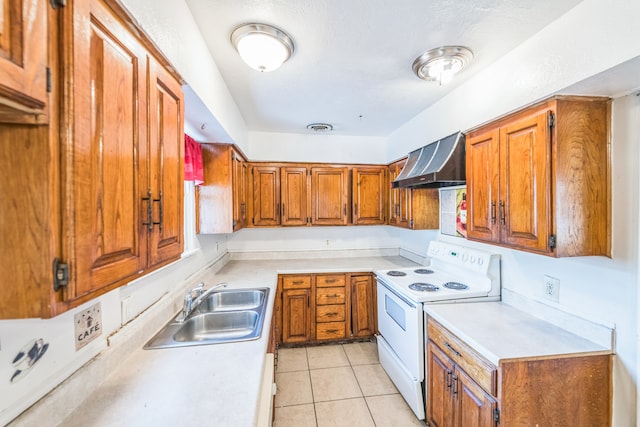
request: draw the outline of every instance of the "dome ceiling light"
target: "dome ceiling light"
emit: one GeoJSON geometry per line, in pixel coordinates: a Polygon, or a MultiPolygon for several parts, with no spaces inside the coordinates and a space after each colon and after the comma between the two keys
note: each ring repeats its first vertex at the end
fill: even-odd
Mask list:
{"type": "Polygon", "coordinates": [[[429,81],[438,81],[440,85],[445,84],[452,80],[453,76],[461,71],[467,66],[473,57],[471,50],[462,46],[444,46],[427,51],[415,59],[412,67],[414,72],[419,78],[429,81]]]}
{"type": "Polygon", "coordinates": [[[231,34],[231,41],[234,46],[245,63],[255,70],[262,72],[267,72],[272,71],[278,68],[293,55],[294,49],[294,44],[292,39],[288,34],[281,30],[270,25],[257,23],[251,23],[238,26],[231,34]]]}
{"type": "Polygon", "coordinates": [[[329,132],[333,130],[333,126],[331,124],[323,123],[312,123],[308,125],[307,124],[306,128],[315,132],[319,132],[320,133],[325,132],[329,132]]]}

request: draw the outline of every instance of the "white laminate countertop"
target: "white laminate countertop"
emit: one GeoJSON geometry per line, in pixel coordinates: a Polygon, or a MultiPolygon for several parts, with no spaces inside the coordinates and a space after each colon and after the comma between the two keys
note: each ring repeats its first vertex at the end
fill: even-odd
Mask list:
{"type": "Polygon", "coordinates": [[[502,302],[478,302],[480,303],[424,304],[424,311],[430,316],[465,342],[488,360],[497,366],[504,361],[527,358],[567,357],[577,355],[612,354],[612,349],[604,347],[515,308],[502,302]]]}
{"type": "MultiPolygon", "coordinates": [[[[399,256],[354,258],[230,261],[216,273],[205,274],[206,288],[221,282],[228,282],[230,288],[269,287],[270,291],[267,311],[261,337],[257,340],[233,343],[165,349],[143,350],[141,345],[80,405],[59,424],[66,427],[75,426],[171,426],[202,425],[222,427],[253,427],[257,416],[259,396],[270,327],[278,273],[369,272],[376,270],[415,266],[417,264],[399,256]]],[[[148,325],[149,340],[164,324],[148,325]]]]}

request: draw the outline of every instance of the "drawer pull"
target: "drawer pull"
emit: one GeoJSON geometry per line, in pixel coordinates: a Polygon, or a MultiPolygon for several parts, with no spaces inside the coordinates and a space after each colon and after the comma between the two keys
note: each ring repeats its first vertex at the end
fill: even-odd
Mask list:
{"type": "Polygon", "coordinates": [[[297,281],[293,281],[292,284],[296,285],[303,284],[304,282],[304,280],[295,280],[297,281]]]}
{"type": "Polygon", "coordinates": [[[334,317],[338,315],[338,312],[330,312],[325,314],[327,315],[325,316],[330,317],[334,317]]]}
{"type": "Polygon", "coordinates": [[[447,342],[445,342],[444,345],[452,352],[453,352],[456,356],[461,357],[461,354],[457,351],[447,342]]]}
{"type": "Polygon", "coordinates": [[[338,280],[334,279],[329,279],[325,280],[325,283],[334,283],[338,280]]]}
{"type": "Polygon", "coordinates": [[[327,329],[326,332],[329,333],[336,333],[339,331],[336,329],[327,329]]]}

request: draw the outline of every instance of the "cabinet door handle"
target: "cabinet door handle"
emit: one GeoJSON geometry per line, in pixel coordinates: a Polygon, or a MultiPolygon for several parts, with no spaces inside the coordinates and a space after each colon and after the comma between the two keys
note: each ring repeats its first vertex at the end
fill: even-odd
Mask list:
{"type": "Polygon", "coordinates": [[[343,214],[346,215],[346,204],[344,204],[343,209],[343,214]]]}
{"type": "Polygon", "coordinates": [[[452,384],[453,386],[452,393],[454,396],[457,395],[458,391],[458,376],[454,374],[452,377],[452,384]]]}
{"type": "Polygon", "coordinates": [[[452,372],[451,370],[447,370],[446,373],[446,385],[447,389],[451,388],[452,385],[451,380],[452,372]]]}
{"type": "Polygon", "coordinates": [[[277,204],[276,207],[276,214],[279,218],[280,214],[280,204],[277,204]]]}
{"type": "Polygon", "coordinates": [[[500,200],[499,203],[499,208],[500,222],[503,226],[505,223],[505,206],[504,201],[500,200]]]}
{"type": "Polygon", "coordinates": [[[358,206],[357,202],[354,206],[354,214],[357,215],[358,215],[358,206]]]}
{"type": "Polygon", "coordinates": [[[458,357],[461,357],[461,354],[456,350],[447,342],[445,342],[444,345],[452,352],[458,357]]]}
{"type": "Polygon", "coordinates": [[[163,228],[163,193],[161,192],[160,191],[159,198],[155,200],[159,203],[159,222],[155,223],[155,224],[159,225],[159,231],[162,232],[163,228]]]}
{"type": "Polygon", "coordinates": [[[282,214],[283,218],[285,215],[285,205],[283,202],[282,207],[282,212],[281,210],[282,214]]]}
{"type": "Polygon", "coordinates": [[[147,218],[146,222],[141,223],[147,226],[148,231],[152,231],[153,229],[153,217],[152,198],[152,194],[150,189],[148,189],[147,193],[147,197],[143,197],[142,200],[147,202],[147,206],[146,213],[147,218]]]}
{"type": "Polygon", "coordinates": [[[496,222],[496,205],[495,201],[492,201],[491,204],[491,224],[495,224],[496,222]]]}

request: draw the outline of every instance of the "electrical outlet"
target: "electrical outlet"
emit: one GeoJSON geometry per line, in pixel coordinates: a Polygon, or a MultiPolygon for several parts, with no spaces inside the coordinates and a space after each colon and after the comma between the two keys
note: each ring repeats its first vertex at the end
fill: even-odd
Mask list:
{"type": "Polygon", "coordinates": [[[544,287],[543,291],[545,298],[546,298],[555,302],[559,302],[559,297],[560,283],[559,279],[546,275],[544,275],[544,287]]]}

